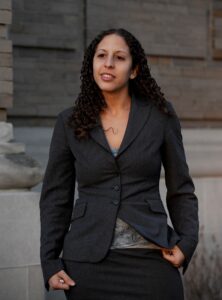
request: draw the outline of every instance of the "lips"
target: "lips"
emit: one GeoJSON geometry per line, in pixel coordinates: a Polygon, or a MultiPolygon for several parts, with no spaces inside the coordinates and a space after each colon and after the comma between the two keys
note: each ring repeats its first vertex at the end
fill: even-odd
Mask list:
{"type": "Polygon", "coordinates": [[[109,81],[114,79],[115,77],[115,76],[109,73],[102,73],[101,76],[102,80],[109,81]]]}

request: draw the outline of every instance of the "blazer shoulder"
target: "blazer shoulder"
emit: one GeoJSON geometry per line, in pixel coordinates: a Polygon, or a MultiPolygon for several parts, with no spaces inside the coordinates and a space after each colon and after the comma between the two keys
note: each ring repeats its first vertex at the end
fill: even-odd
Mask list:
{"type": "Polygon", "coordinates": [[[168,110],[168,113],[162,113],[164,116],[164,118],[168,125],[169,122],[170,123],[174,123],[175,121],[178,122],[179,120],[176,110],[173,104],[170,100],[166,100],[166,106],[168,110]]]}
{"type": "Polygon", "coordinates": [[[74,106],[71,106],[67,108],[58,113],[57,118],[61,118],[64,120],[62,121],[67,121],[68,119],[71,115],[73,111],[74,106]]]}
{"type": "Polygon", "coordinates": [[[174,106],[171,101],[167,100],[167,107],[169,111],[169,114],[166,114],[165,132],[167,133],[172,132],[172,131],[180,136],[181,136],[181,125],[180,120],[174,107],[174,106]]]}
{"type": "Polygon", "coordinates": [[[162,120],[164,122],[169,122],[167,121],[173,118],[174,120],[175,116],[177,119],[177,114],[175,109],[174,106],[171,101],[167,100],[166,99],[165,105],[169,113],[163,111],[159,109],[156,105],[152,104],[152,109],[155,116],[156,118],[157,116],[158,120],[162,120]]]}
{"type": "Polygon", "coordinates": [[[174,107],[174,106],[171,101],[167,100],[166,101],[166,105],[171,114],[176,115],[176,111],[174,107]]]}

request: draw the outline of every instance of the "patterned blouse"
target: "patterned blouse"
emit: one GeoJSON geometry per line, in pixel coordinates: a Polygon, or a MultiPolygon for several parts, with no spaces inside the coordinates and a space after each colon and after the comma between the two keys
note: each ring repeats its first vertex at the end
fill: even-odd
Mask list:
{"type": "MultiPolygon", "coordinates": [[[[117,217],[116,223],[113,240],[112,239],[111,249],[118,248],[160,248],[160,247],[152,243],[146,239],[141,236],[134,228],[119,218],[117,217]]],[[[111,148],[113,155],[116,156],[118,151],[119,150],[115,148],[111,148]]]]}

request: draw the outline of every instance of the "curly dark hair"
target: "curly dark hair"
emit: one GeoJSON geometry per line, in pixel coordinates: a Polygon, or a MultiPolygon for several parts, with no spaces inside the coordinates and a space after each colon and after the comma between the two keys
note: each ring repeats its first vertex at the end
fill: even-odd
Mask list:
{"type": "Polygon", "coordinates": [[[154,78],[152,78],[148,65],[146,55],[140,43],[131,33],[124,29],[121,28],[117,29],[111,29],[103,31],[98,35],[95,38],[90,44],[86,50],[83,60],[80,79],[81,81],[80,92],[75,102],[72,113],[68,121],[68,125],[73,128],[75,136],[79,139],[87,138],[89,130],[99,125],[99,115],[102,110],[108,106],[100,90],[93,77],[93,60],[96,49],[97,46],[104,37],[111,34],[115,34],[121,36],[125,41],[129,48],[132,59],[132,69],[138,68],[137,76],[129,81],[129,91],[130,95],[132,92],[136,95],[141,95],[148,101],[152,101],[157,106],[160,111],[167,114],[171,114],[167,106],[167,102],[160,88],[157,84],[154,78]]]}

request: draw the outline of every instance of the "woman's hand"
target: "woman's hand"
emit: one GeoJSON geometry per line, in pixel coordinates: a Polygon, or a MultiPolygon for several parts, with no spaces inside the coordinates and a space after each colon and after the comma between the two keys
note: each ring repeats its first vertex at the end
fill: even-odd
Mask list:
{"type": "Polygon", "coordinates": [[[178,268],[182,265],[185,259],[185,257],[183,253],[178,246],[175,245],[172,249],[162,249],[161,248],[163,257],[171,263],[172,263],[172,265],[178,268]]]}
{"type": "Polygon", "coordinates": [[[52,276],[50,278],[48,282],[51,289],[56,290],[69,290],[70,286],[74,286],[75,284],[75,282],[68,276],[64,270],[62,270],[52,276]]]}

